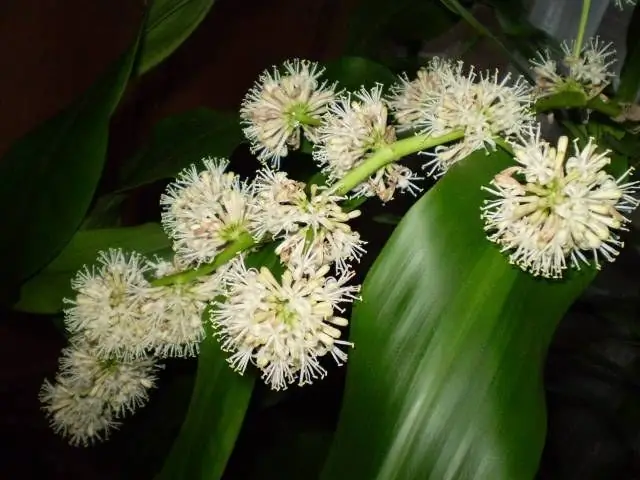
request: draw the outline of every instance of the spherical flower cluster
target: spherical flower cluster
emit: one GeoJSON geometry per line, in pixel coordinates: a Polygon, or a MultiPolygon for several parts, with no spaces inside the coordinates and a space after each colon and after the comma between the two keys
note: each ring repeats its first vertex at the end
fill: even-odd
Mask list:
{"type": "Polygon", "coordinates": [[[319,81],[324,69],[309,61],[296,59],[284,63],[281,71],[274,67],[272,71],[265,71],[244,99],[240,111],[241,121],[245,125],[244,133],[251,143],[251,151],[258,154],[258,159],[265,162],[270,162],[277,167],[281,158],[287,156],[290,148],[294,150],[300,148],[301,132],[312,142],[316,141],[316,129],[320,122],[320,118],[326,111],[329,104],[333,101],[335,94],[334,90],[335,86],[319,81]]]}
{"type": "MultiPolygon", "coordinates": [[[[329,107],[329,112],[323,119],[323,123],[318,130],[318,142],[315,146],[313,156],[326,175],[328,183],[332,184],[345,176],[347,172],[360,164],[367,155],[395,141],[396,137],[395,127],[388,125],[388,111],[386,103],[382,98],[382,85],[377,85],[369,90],[362,88],[354,94],[349,93],[341,96],[329,107]]],[[[390,163],[355,189],[355,195],[377,196],[385,202],[392,199],[396,189],[413,193],[420,190],[413,182],[420,179],[409,168],[390,163]]]]}
{"type": "Polygon", "coordinates": [[[536,79],[537,86],[536,95],[542,97],[565,91],[582,91],[590,98],[597,95],[607,86],[614,75],[610,68],[616,62],[612,57],[616,54],[612,43],[604,43],[597,36],[584,43],[578,56],[573,55],[574,43],[562,42],[562,49],[564,56],[559,61],[555,60],[549,50],[540,51],[534,59],[530,60],[536,79]]]}
{"type": "Polygon", "coordinates": [[[60,361],[60,370],[53,384],[46,380],[40,392],[40,398],[54,430],[69,440],[72,445],[89,445],[108,436],[111,430],[119,425],[118,419],[144,405],[148,399],[148,390],[152,388],[156,381],[157,366],[152,358],[144,357],[133,360],[104,360],[87,340],[81,337],[75,337],[64,351],[60,361]]]}
{"type": "Polygon", "coordinates": [[[360,238],[359,234],[351,229],[347,222],[361,214],[356,210],[345,213],[338,204],[342,197],[333,196],[313,185],[309,197],[305,191],[305,184],[289,179],[285,173],[268,170],[262,170],[258,175],[254,183],[255,206],[252,212],[253,222],[250,228],[255,237],[260,238],[267,234],[276,239],[281,240],[276,250],[282,261],[294,268],[313,264],[317,267],[334,263],[340,272],[345,272],[349,267],[349,262],[360,259],[364,251],[363,247],[364,243],[360,238]],[[308,255],[311,251],[313,262],[308,261],[308,255]]]}
{"type": "MultiPolygon", "coordinates": [[[[214,274],[200,276],[189,282],[177,282],[172,284],[159,286],[150,285],[139,293],[144,299],[141,309],[142,314],[146,316],[153,325],[150,346],[155,356],[162,357],[188,357],[195,356],[199,351],[199,345],[205,335],[202,319],[203,314],[209,302],[221,293],[221,283],[225,268],[220,268],[214,274]]],[[[149,262],[154,277],[159,278],[181,272],[188,269],[187,261],[176,255],[172,263],[158,258],[155,262],[149,262]]]]}
{"type": "Polygon", "coordinates": [[[101,252],[98,257],[98,265],[82,269],[71,282],[76,294],[75,298],[63,300],[70,306],[65,311],[65,325],[71,333],[83,335],[96,346],[97,351],[104,357],[113,357],[130,359],[144,356],[150,343],[150,334],[151,327],[147,317],[141,312],[142,302],[139,292],[149,285],[145,277],[148,267],[143,257],[137,254],[126,254],[121,250],[112,249],[106,252],[101,252]]]}
{"type": "Polygon", "coordinates": [[[185,357],[195,355],[204,334],[201,318],[207,303],[220,292],[220,276],[223,270],[211,275],[203,275],[191,282],[157,286],[146,278],[145,274],[153,278],[179,272],[187,268],[188,264],[181,256],[175,256],[173,263],[159,259],[152,263],[135,253],[127,254],[120,250],[113,249],[99,254],[98,265],[79,272],[71,284],[77,293],[76,298],[64,300],[72,306],[65,310],[65,324],[71,333],[81,335],[95,345],[94,349],[102,358],[109,359],[115,358],[129,360],[145,356],[152,353],[160,357],[185,357]]]}
{"type": "Polygon", "coordinates": [[[162,224],[170,238],[174,241],[173,249],[188,263],[200,264],[209,262],[226,246],[246,232],[250,200],[250,190],[246,183],[240,181],[238,176],[232,172],[226,172],[228,160],[207,158],[203,162],[205,169],[199,172],[194,164],[180,173],[176,181],[169,186],[166,193],[161,196],[160,203],[164,210],[162,214],[162,224]]]}
{"type": "Polygon", "coordinates": [[[211,275],[203,275],[189,282],[177,282],[165,285],[155,285],[152,279],[177,273],[189,267],[181,256],[175,256],[173,262],[158,259],[150,261],[135,253],[127,254],[120,250],[113,249],[99,254],[97,264],[91,268],[85,267],[71,282],[77,296],[64,301],[71,306],[65,310],[65,326],[74,335],[70,346],[64,352],[55,384],[44,382],[41,397],[55,430],[68,438],[71,444],[87,444],[103,438],[118,424],[117,419],[143,405],[147,399],[147,391],[154,383],[155,362],[153,358],[194,356],[204,335],[202,316],[208,303],[222,292],[220,276],[224,275],[224,268],[211,275]]]}
{"type": "Polygon", "coordinates": [[[404,76],[394,88],[390,103],[396,118],[403,124],[403,128],[432,136],[439,136],[458,131],[464,134],[464,139],[452,145],[437,147],[433,153],[427,153],[432,159],[425,165],[429,175],[442,175],[453,165],[478,149],[495,147],[495,137],[514,138],[534,124],[534,116],[531,110],[532,98],[529,87],[522,78],[512,79],[509,74],[499,79],[498,72],[478,74],[472,68],[468,74],[464,74],[462,62],[453,63],[435,57],[420,73],[416,80],[410,81],[404,76]]]}
{"type": "Polygon", "coordinates": [[[398,127],[399,131],[415,130],[422,120],[426,110],[433,99],[445,91],[448,80],[462,75],[463,62],[455,62],[437,57],[433,57],[428,64],[417,72],[415,79],[411,79],[404,73],[399,78],[399,82],[391,87],[391,93],[388,102],[398,127]]]}
{"type": "Polygon", "coordinates": [[[211,319],[217,335],[221,340],[223,350],[233,352],[228,361],[235,370],[243,374],[250,362],[261,370],[263,380],[275,390],[280,390],[295,382],[299,385],[311,383],[315,379],[324,377],[326,373],[320,362],[321,357],[330,354],[339,365],[348,357],[341,347],[351,345],[339,339],[341,332],[337,327],[345,327],[348,323],[347,319],[335,315],[340,303],[352,301],[358,291],[358,287],[346,285],[353,273],[344,273],[337,277],[328,277],[329,267],[324,265],[318,269],[307,268],[318,263],[309,258],[309,264],[286,269],[279,280],[267,268],[247,269],[242,261],[233,261],[225,277],[227,292],[227,301],[214,303],[211,319]]]}
{"type": "Polygon", "coordinates": [[[529,139],[521,141],[514,149],[515,158],[519,165],[508,168],[496,176],[485,190],[493,196],[484,203],[482,215],[489,240],[501,245],[501,250],[510,253],[510,262],[533,275],[559,279],[568,265],[577,268],[592,261],[598,269],[602,260],[613,261],[623,244],[614,230],[622,230],[629,220],[623,214],[633,211],[639,201],[632,195],[637,189],[637,182],[625,182],[630,171],[616,179],[603,169],[611,162],[607,152],[599,152],[591,139],[582,149],[574,141],[574,154],[565,161],[568,145],[568,137],[561,137],[556,149],[541,139],[539,129],[529,139]]]}

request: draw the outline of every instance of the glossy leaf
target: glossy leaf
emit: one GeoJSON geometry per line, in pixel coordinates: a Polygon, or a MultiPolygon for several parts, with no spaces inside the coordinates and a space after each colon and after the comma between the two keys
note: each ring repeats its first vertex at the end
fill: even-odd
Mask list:
{"type": "Polygon", "coordinates": [[[336,437],[322,479],[414,479],[531,480],[535,475],[545,438],[545,407],[541,373],[545,355],[558,321],[594,276],[591,269],[562,282],[538,280],[511,266],[495,245],[485,240],[479,210],[484,194],[479,187],[512,162],[502,151],[488,156],[478,152],[449,171],[404,217],[367,276],[362,291],[363,300],[353,308],[351,339],[356,344],[349,360],[345,396],[336,437]]]}
{"type": "Polygon", "coordinates": [[[199,108],[189,112],[168,118],[158,123],[147,146],[135,156],[127,162],[121,176],[121,191],[166,178],[174,177],[179,171],[206,156],[228,157],[243,140],[238,114],[214,111],[204,108],[199,108]]]}
{"type": "Polygon", "coordinates": [[[20,293],[20,299],[14,308],[26,312],[45,314],[55,313],[61,311],[63,307],[63,298],[68,297],[72,294],[70,282],[73,276],[85,265],[90,265],[95,262],[99,251],[111,248],[121,248],[127,251],[135,251],[152,257],[170,247],[170,241],[158,223],[149,223],[142,226],[107,229],[79,230],[62,252],[43,270],[22,285],[20,293]]]}
{"type": "Polygon", "coordinates": [[[149,10],[149,16],[141,48],[141,55],[138,67],[138,74],[142,74],[160,63],[180,46],[198,26],[212,7],[214,0],[152,0],[149,10]]]}
{"type": "MultiPolygon", "coordinates": [[[[175,442],[162,470],[155,480],[194,479],[215,480],[221,478],[240,431],[253,390],[254,378],[251,371],[241,375],[231,370],[226,360],[228,354],[221,351],[219,343],[213,336],[210,322],[206,321],[207,337],[201,344],[196,380],[188,412],[179,435],[175,442]]],[[[273,271],[277,270],[280,262],[270,246],[249,256],[246,261],[248,267],[268,266],[273,271]]]]}
{"type": "Polygon", "coordinates": [[[16,143],[0,162],[0,215],[3,220],[4,242],[0,259],[5,271],[4,275],[16,283],[30,276],[49,262],[66,244],[80,225],[89,207],[102,172],[106,154],[110,118],[117,106],[130,77],[138,48],[136,43],[110,70],[104,77],[90,88],[74,105],[35,129],[16,143]]]}
{"type": "Polygon", "coordinates": [[[344,88],[351,91],[357,90],[362,86],[369,88],[373,87],[376,83],[381,83],[387,88],[397,81],[396,77],[386,66],[361,57],[344,57],[327,63],[324,78],[339,82],[339,88],[344,88]]]}

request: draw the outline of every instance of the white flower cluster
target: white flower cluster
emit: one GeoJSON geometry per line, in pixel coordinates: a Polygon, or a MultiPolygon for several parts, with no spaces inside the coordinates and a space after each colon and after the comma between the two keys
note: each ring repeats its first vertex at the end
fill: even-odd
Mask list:
{"type": "Polygon", "coordinates": [[[352,300],[359,287],[345,285],[353,276],[349,263],[364,254],[363,241],[346,223],[359,215],[359,211],[343,212],[337,202],[342,200],[313,185],[307,195],[304,183],[291,180],[284,172],[262,169],[252,184],[251,219],[248,228],[256,240],[275,239],[278,243],[275,252],[281,260],[283,271],[281,278],[266,268],[247,269],[242,258],[233,260],[222,277],[226,300],[213,302],[211,320],[225,351],[231,352],[229,362],[235,370],[244,373],[250,361],[261,370],[264,381],[274,389],[282,389],[295,381],[302,385],[327,373],[318,361],[328,353],[341,365],[347,356],[338,346],[350,344],[339,339],[341,333],[337,326],[347,326],[347,320],[334,315],[340,303],[352,300]],[[338,277],[329,276],[331,266],[335,266],[338,277]]]}
{"type": "Polygon", "coordinates": [[[629,221],[624,215],[634,209],[640,203],[632,194],[638,190],[638,182],[625,182],[631,170],[616,179],[603,169],[610,163],[609,152],[597,152],[597,146],[590,140],[582,149],[574,141],[574,154],[565,160],[568,147],[568,137],[560,137],[556,149],[541,139],[539,129],[514,147],[515,158],[519,165],[508,168],[497,175],[486,189],[493,197],[484,203],[483,216],[489,239],[501,246],[502,251],[510,252],[510,262],[534,275],[559,279],[568,265],[578,268],[592,259],[598,269],[602,260],[613,261],[623,245],[615,231],[622,230],[629,221]]]}
{"type": "MultiPolygon", "coordinates": [[[[497,175],[487,190],[493,197],[484,204],[482,216],[490,239],[510,253],[511,262],[536,275],[558,278],[568,266],[590,261],[613,260],[621,243],[615,232],[629,222],[624,215],[636,207],[637,182],[625,182],[628,172],[617,180],[603,170],[610,160],[591,141],[566,161],[567,138],[561,138],[557,150],[541,139],[530,107],[534,98],[522,79],[500,78],[497,73],[464,72],[462,63],[435,58],[411,80],[404,75],[386,99],[381,85],[347,94],[335,94],[335,86],[319,81],[323,71],[317,64],[302,60],[287,61],[281,69],[265,72],[246,96],[240,112],[246,137],[263,165],[250,183],[229,170],[227,159],[204,158],[202,168],[193,165],[181,172],[160,198],[163,228],[173,243],[173,258],[149,260],[141,255],[114,249],[99,254],[96,265],[82,269],[71,282],[76,297],[66,300],[65,325],[72,336],[54,383],[45,382],[40,397],[55,429],[76,445],[85,445],[106,437],[124,415],[144,405],[155,382],[159,358],[196,356],[206,331],[202,318],[205,310],[232,368],[243,374],[252,363],[272,389],[281,390],[292,384],[305,385],[326,375],[325,356],[343,365],[350,342],[339,339],[348,323],[342,305],[358,299],[359,286],[348,284],[354,276],[352,265],[363,257],[365,243],[348,223],[361,213],[342,209],[343,193],[353,185],[355,194],[389,201],[398,190],[416,194],[418,176],[408,168],[389,161],[370,176],[364,161],[379,152],[393,158],[399,132],[428,137],[461,135],[460,142],[437,146],[426,166],[430,175],[440,175],[475,150],[495,148],[497,137],[515,144],[516,165],[497,175]],[[300,146],[302,136],[315,143],[313,156],[327,178],[328,186],[306,185],[277,170],[281,158],[300,146]],[[278,266],[251,268],[247,249],[274,241],[278,266]]],[[[569,58],[569,47],[565,45],[567,77],[547,55],[535,64],[539,78],[556,88],[570,81],[599,88],[609,82],[609,46],[593,41],[583,49],[579,59],[569,58]]]]}
{"type": "Polygon", "coordinates": [[[406,76],[400,77],[400,83],[392,88],[393,94],[389,102],[395,117],[403,130],[411,130],[424,134],[439,136],[458,131],[464,134],[464,139],[450,146],[438,146],[433,153],[428,154],[433,158],[425,165],[429,175],[442,175],[453,165],[478,149],[494,147],[497,135],[508,140],[516,137],[534,124],[534,116],[531,110],[532,101],[531,90],[522,77],[512,80],[509,74],[500,79],[497,72],[477,74],[472,68],[465,75],[462,62],[455,62],[434,58],[418,74],[416,79],[410,81],[406,76]]]}
{"type": "Polygon", "coordinates": [[[301,131],[309,141],[316,141],[316,128],[335,95],[335,86],[319,80],[325,70],[315,63],[305,60],[296,59],[284,63],[281,69],[275,68],[263,72],[243,101],[240,111],[241,120],[245,126],[244,132],[251,145],[252,153],[257,153],[259,160],[278,166],[281,158],[287,156],[290,149],[295,150],[300,147],[301,131]]]}
{"type": "Polygon", "coordinates": [[[311,186],[310,196],[305,193],[306,184],[289,179],[285,172],[266,170],[259,172],[254,184],[255,204],[253,223],[250,228],[257,238],[267,235],[280,241],[276,251],[283,263],[293,268],[315,268],[334,263],[340,272],[348,271],[350,262],[359,260],[364,252],[363,243],[358,233],[352,230],[347,222],[361,215],[359,211],[344,212],[338,203],[342,198],[321,190],[315,185],[311,186]]]}
{"type": "Polygon", "coordinates": [[[199,277],[191,282],[160,286],[152,285],[152,278],[179,272],[186,264],[183,258],[176,256],[173,263],[158,259],[153,262],[135,253],[128,254],[120,250],[113,249],[99,254],[97,264],[91,268],[86,267],[71,281],[76,297],[64,300],[69,306],[65,311],[65,327],[73,335],[61,361],[61,368],[54,383],[44,382],[41,398],[55,430],[68,438],[73,445],[87,445],[104,438],[118,425],[117,419],[143,405],[147,398],[147,392],[154,384],[157,358],[195,356],[204,334],[202,316],[207,304],[221,291],[218,274],[199,277]]]}
{"type": "MultiPolygon", "coordinates": [[[[348,93],[341,96],[329,107],[329,112],[323,119],[323,123],[318,129],[318,141],[315,146],[313,156],[316,161],[323,169],[329,184],[341,180],[347,172],[359,165],[370,153],[396,141],[396,130],[392,125],[388,125],[388,108],[386,102],[382,97],[382,85],[378,85],[369,90],[362,88],[353,94],[348,93]]],[[[355,194],[369,197],[377,196],[384,202],[392,200],[396,189],[413,193],[421,191],[413,182],[421,179],[408,168],[394,163],[384,167],[355,189],[355,194]]]]}
{"type": "Polygon", "coordinates": [[[536,79],[537,86],[536,95],[542,97],[565,91],[582,91],[590,98],[597,95],[607,86],[614,75],[611,70],[614,60],[615,51],[612,43],[604,43],[597,36],[583,44],[578,56],[574,55],[574,42],[563,42],[561,46],[564,55],[558,62],[549,50],[539,51],[536,58],[530,60],[536,79]]]}
{"type": "Polygon", "coordinates": [[[80,337],[72,339],[71,345],[64,350],[60,362],[60,370],[53,384],[46,380],[39,394],[54,430],[67,438],[72,445],[89,445],[108,436],[111,430],[119,425],[118,419],[144,405],[148,399],[148,390],[155,385],[157,366],[152,358],[144,357],[133,360],[104,359],[89,341],[80,337]]]}
{"type": "Polygon", "coordinates": [[[194,164],[181,172],[175,182],[169,186],[166,193],[161,196],[160,203],[164,210],[162,216],[162,223],[168,236],[174,240],[173,249],[188,263],[200,264],[209,262],[229,244],[238,239],[241,234],[246,232],[246,226],[249,219],[249,204],[251,196],[248,185],[240,180],[238,176],[232,172],[226,172],[228,161],[224,159],[207,158],[203,160],[205,169],[199,172],[194,164]]]}
{"type": "Polygon", "coordinates": [[[353,301],[359,288],[345,285],[354,274],[345,272],[335,277],[328,276],[329,266],[325,265],[314,270],[306,267],[315,263],[311,258],[308,263],[301,262],[298,267],[287,267],[279,280],[268,268],[247,269],[241,260],[234,261],[225,278],[228,297],[226,301],[214,303],[212,320],[222,341],[222,349],[233,352],[228,360],[232,367],[243,374],[250,361],[261,370],[264,381],[277,391],[295,382],[299,385],[307,384],[326,375],[326,369],[320,364],[320,359],[329,353],[340,366],[348,357],[341,347],[352,345],[348,342],[340,340],[341,332],[337,327],[345,327],[349,321],[334,314],[340,310],[339,303],[353,301]]]}

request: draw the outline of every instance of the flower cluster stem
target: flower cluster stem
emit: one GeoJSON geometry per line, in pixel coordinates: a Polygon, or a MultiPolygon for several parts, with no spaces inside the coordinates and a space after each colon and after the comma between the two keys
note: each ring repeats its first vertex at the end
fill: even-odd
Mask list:
{"type": "Polygon", "coordinates": [[[233,242],[215,257],[212,262],[203,265],[194,269],[188,270],[156,279],[150,282],[154,286],[164,286],[174,284],[181,284],[188,283],[201,276],[207,275],[211,273],[221,266],[233,259],[237,254],[250,248],[256,244],[252,236],[248,233],[243,233],[233,242]]]}
{"type": "MultiPolygon", "coordinates": [[[[331,189],[332,193],[343,196],[381,168],[410,154],[416,153],[429,148],[460,139],[464,136],[462,131],[456,131],[437,137],[426,135],[418,135],[403,139],[383,147],[376,151],[360,165],[353,169],[339,182],[331,189]]],[[[251,248],[257,244],[249,233],[245,232],[215,257],[212,262],[203,265],[194,269],[188,270],[156,279],[150,282],[154,286],[162,286],[188,283],[202,276],[210,274],[218,268],[231,260],[238,254],[251,248]]]]}
{"type": "Polygon", "coordinates": [[[589,17],[590,10],[591,6],[591,0],[583,0],[582,5],[582,10],[577,34],[573,50],[573,55],[575,58],[579,58],[583,46],[584,36],[589,17]]]}
{"type": "Polygon", "coordinates": [[[428,135],[417,135],[391,143],[379,149],[358,166],[348,172],[343,179],[336,183],[331,189],[331,193],[339,196],[343,196],[359,185],[376,172],[383,167],[408,155],[422,151],[433,147],[460,139],[465,135],[462,131],[455,131],[444,135],[435,137],[428,135]]]}

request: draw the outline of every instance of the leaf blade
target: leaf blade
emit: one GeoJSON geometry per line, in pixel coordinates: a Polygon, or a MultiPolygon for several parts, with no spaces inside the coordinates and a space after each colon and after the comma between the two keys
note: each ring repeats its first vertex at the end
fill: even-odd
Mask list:
{"type": "Polygon", "coordinates": [[[70,282],[75,273],[86,265],[90,265],[95,262],[99,251],[111,248],[121,248],[128,251],[134,250],[139,253],[146,254],[158,253],[170,247],[170,242],[158,223],[149,223],[139,226],[107,229],[82,230],[77,232],[68,244],[52,262],[40,272],[22,285],[20,293],[20,299],[13,309],[38,314],[48,314],[60,312],[63,307],[63,298],[71,296],[72,292],[70,282]]]}
{"type": "Polygon", "coordinates": [[[487,158],[480,152],[453,169],[413,207],[399,225],[365,280],[361,302],[353,310],[351,339],[357,345],[349,361],[345,396],[338,429],[322,479],[361,478],[381,479],[406,478],[516,480],[534,477],[545,436],[545,409],[541,375],[542,362],[557,321],[593,276],[593,271],[556,284],[535,279],[511,267],[497,249],[484,238],[479,210],[483,195],[479,188],[509,162],[508,156],[498,152],[487,158]]]}
{"type": "Polygon", "coordinates": [[[145,73],[157,65],[169,56],[186,40],[202,21],[213,6],[214,0],[153,0],[149,12],[149,20],[141,50],[141,57],[138,67],[138,75],[145,73]]]}
{"type": "Polygon", "coordinates": [[[139,45],[139,36],[131,48],[112,66],[107,74],[95,84],[72,106],[41,125],[14,144],[0,163],[0,176],[6,183],[0,191],[0,211],[7,231],[12,233],[5,239],[9,245],[2,249],[2,264],[10,266],[9,280],[17,283],[38,271],[60,251],[79,227],[92,199],[103,168],[106,155],[110,117],[115,110],[130,78],[139,45]]]}
{"type": "MultiPolygon", "coordinates": [[[[222,477],[240,431],[253,392],[254,380],[253,373],[238,374],[232,370],[226,360],[227,356],[221,349],[219,343],[214,337],[211,323],[205,320],[206,336],[201,345],[195,385],[188,411],[181,430],[161,471],[155,480],[170,480],[181,478],[214,480],[222,477]]],[[[245,258],[246,267],[255,268],[265,265],[275,273],[281,268],[278,256],[274,252],[275,245],[269,245],[245,258]]]]}
{"type": "Polygon", "coordinates": [[[165,119],[157,124],[149,144],[127,163],[125,168],[121,173],[121,185],[119,191],[128,190],[157,180],[176,176],[179,171],[207,156],[228,157],[244,139],[241,129],[238,115],[234,113],[213,111],[205,108],[199,108],[194,110],[165,119]]]}
{"type": "Polygon", "coordinates": [[[212,479],[221,478],[243,421],[252,394],[254,379],[248,375],[242,376],[231,370],[226,361],[226,356],[221,350],[209,327],[207,327],[208,333],[201,346],[198,362],[198,371],[190,405],[180,433],[171,450],[160,473],[156,476],[156,480],[172,480],[177,478],[212,479]]]}

